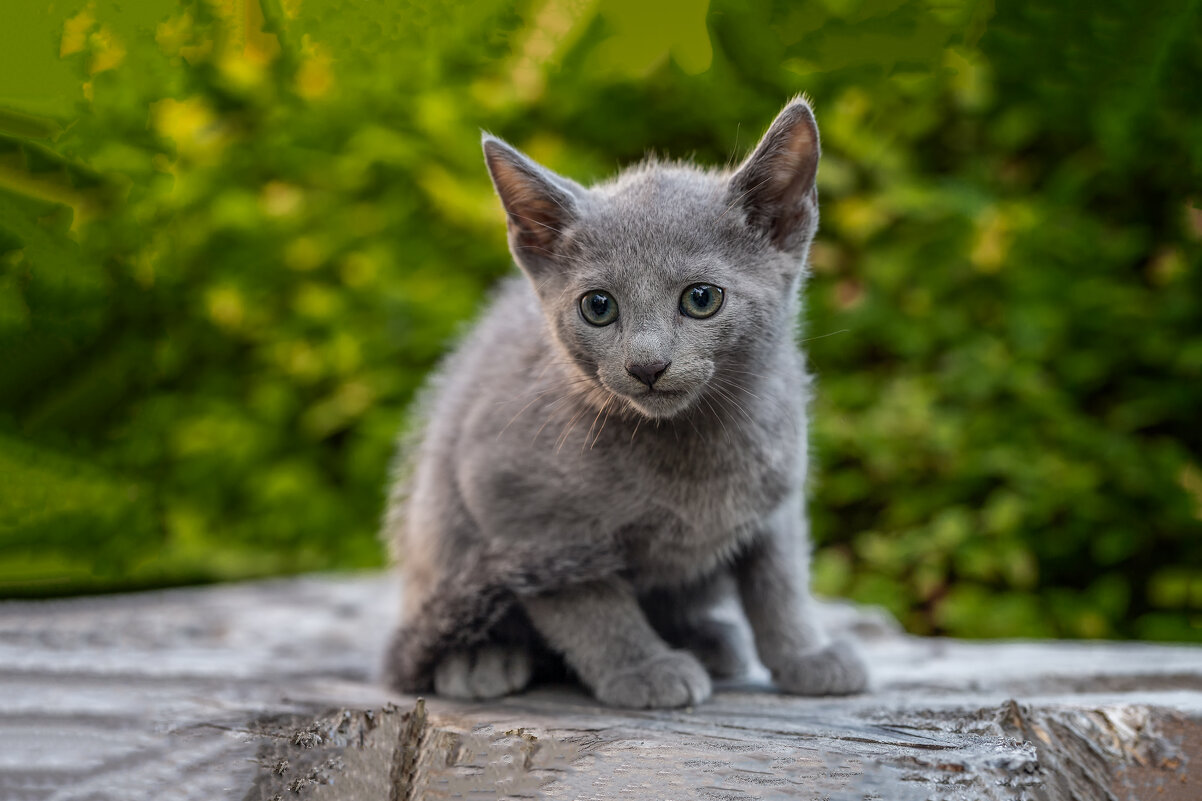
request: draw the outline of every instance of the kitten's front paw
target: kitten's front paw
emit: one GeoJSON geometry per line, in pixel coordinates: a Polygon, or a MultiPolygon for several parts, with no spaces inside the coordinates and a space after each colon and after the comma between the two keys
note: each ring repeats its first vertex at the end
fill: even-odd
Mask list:
{"type": "Polygon", "coordinates": [[[712,691],[711,680],[705,669],[692,654],[682,651],[669,651],[634,667],[622,669],[607,676],[595,689],[596,698],[609,705],[632,708],[671,708],[700,703],[708,698],[712,691]]]}
{"type": "Polygon", "coordinates": [[[822,648],[803,653],[788,660],[787,664],[772,670],[773,678],[778,688],[783,692],[800,695],[845,695],[863,692],[868,688],[868,674],[866,666],[858,651],[847,640],[838,640],[822,648]]]}
{"type": "Polygon", "coordinates": [[[530,655],[526,649],[513,646],[483,646],[469,651],[456,651],[446,656],[437,666],[434,673],[434,685],[436,694],[446,697],[464,699],[490,699],[516,692],[526,687],[532,677],[532,665],[530,655]]]}

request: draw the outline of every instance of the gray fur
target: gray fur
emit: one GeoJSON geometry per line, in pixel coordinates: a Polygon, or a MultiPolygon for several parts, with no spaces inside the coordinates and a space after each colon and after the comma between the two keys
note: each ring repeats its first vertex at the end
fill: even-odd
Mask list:
{"type": "Polygon", "coordinates": [[[739,669],[727,628],[709,613],[716,604],[737,595],[750,623],[759,656],[785,692],[815,694],[861,692],[868,681],[861,661],[847,644],[831,644],[809,611],[808,550],[802,494],[807,462],[806,408],[811,386],[795,339],[805,261],[817,224],[818,132],[808,105],[799,98],[786,106],[748,160],[734,172],[706,171],[687,164],[646,162],[588,190],[541,167],[496,138],[484,136],[486,163],[506,210],[512,254],[526,276],[500,285],[483,319],[445,363],[425,397],[424,429],[408,452],[411,474],[395,483],[384,534],[393,542],[405,575],[402,625],[392,641],[386,671],[398,689],[485,698],[521,689],[546,665],[565,664],[602,702],[620,706],[661,707],[698,703],[710,695],[710,677],[695,653],[718,675],[739,669]],[[678,307],[684,288],[701,281],[725,289],[723,307],[707,320],[688,317],[678,307]],[[620,307],[617,322],[598,328],[583,319],[579,299],[590,290],[608,290],[620,307]],[[629,372],[630,365],[671,363],[652,388],[629,372]]]}

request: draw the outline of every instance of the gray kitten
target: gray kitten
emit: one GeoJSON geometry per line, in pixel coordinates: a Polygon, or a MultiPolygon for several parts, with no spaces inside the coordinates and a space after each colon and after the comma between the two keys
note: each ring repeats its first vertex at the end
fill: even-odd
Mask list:
{"type": "Polygon", "coordinates": [[[808,546],[802,494],[807,464],[806,404],[811,387],[795,337],[806,258],[817,224],[818,129],[808,104],[797,98],[782,111],[750,157],[734,172],[706,171],[687,164],[644,163],[590,189],[554,174],[495,137],[484,136],[483,147],[490,175],[506,210],[511,251],[525,275],[500,286],[485,316],[442,367],[425,397],[424,431],[404,454],[411,469],[393,486],[385,533],[401,559],[404,578],[402,623],[388,651],[387,678],[397,690],[481,699],[511,693],[565,665],[604,703],[630,707],[674,707],[706,700],[713,676],[733,675],[742,666],[731,626],[712,614],[723,599],[739,598],[759,655],[782,691],[801,694],[853,693],[866,689],[866,668],[849,644],[830,641],[815,623],[808,587],[808,546]]]}

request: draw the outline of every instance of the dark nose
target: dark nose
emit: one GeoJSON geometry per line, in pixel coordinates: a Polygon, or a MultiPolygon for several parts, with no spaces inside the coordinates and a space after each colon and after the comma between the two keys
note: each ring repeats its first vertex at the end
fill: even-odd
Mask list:
{"type": "Polygon", "coordinates": [[[628,372],[651,388],[657,380],[670,365],[670,361],[660,361],[644,364],[628,364],[627,367],[628,372]]]}

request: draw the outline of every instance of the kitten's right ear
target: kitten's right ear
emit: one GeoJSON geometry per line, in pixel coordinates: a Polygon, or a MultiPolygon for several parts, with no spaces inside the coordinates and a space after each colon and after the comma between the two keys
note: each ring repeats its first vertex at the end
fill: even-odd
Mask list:
{"type": "Polygon", "coordinates": [[[806,246],[813,235],[817,220],[817,197],[815,181],[820,153],[818,128],[808,102],[802,96],[793,100],[780,112],[756,148],[731,179],[732,203],[741,203],[747,214],[748,222],[768,235],[775,245],[786,251],[795,251],[806,246]]]}
{"type": "Polygon", "coordinates": [[[577,184],[543,167],[500,139],[484,133],[483,146],[486,162],[496,191],[506,211],[511,244],[520,264],[553,258],[564,232],[577,218],[579,201],[585,190],[577,184]]]}

